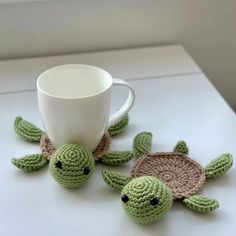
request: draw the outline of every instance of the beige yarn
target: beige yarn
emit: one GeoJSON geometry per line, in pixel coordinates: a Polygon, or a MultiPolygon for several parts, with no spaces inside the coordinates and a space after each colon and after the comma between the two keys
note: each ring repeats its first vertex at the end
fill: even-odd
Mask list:
{"type": "Polygon", "coordinates": [[[111,137],[109,133],[107,131],[103,136],[100,142],[97,147],[93,152],[94,160],[97,161],[101,159],[105,154],[108,150],[110,146],[111,142],[111,137]]]}
{"type": "Polygon", "coordinates": [[[173,199],[181,199],[192,195],[198,192],[205,182],[205,172],[203,168],[196,162],[185,155],[180,153],[174,152],[163,152],[159,153],[145,154],[138,160],[131,173],[131,177],[148,176],[153,176],[159,179],[167,185],[172,191],[173,199]]]}
{"type": "Polygon", "coordinates": [[[53,146],[46,133],[44,133],[41,138],[40,141],[40,145],[42,152],[43,156],[48,160],[50,160],[51,155],[55,152],[55,147],[53,146]]]}
{"type": "MultiPolygon", "coordinates": [[[[103,135],[102,139],[93,153],[94,160],[97,161],[102,158],[102,157],[108,150],[111,142],[111,138],[108,132],[107,132],[103,135]]],[[[49,139],[46,133],[44,134],[43,134],[40,141],[40,145],[42,152],[43,156],[48,160],[50,160],[51,155],[55,152],[55,148],[49,139]]]]}

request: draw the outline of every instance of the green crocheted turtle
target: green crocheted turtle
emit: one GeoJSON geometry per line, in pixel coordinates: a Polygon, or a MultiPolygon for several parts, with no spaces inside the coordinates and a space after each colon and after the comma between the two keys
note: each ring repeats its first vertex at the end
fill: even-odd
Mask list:
{"type": "Polygon", "coordinates": [[[121,120],[110,128],[105,134],[97,147],[93,153],[80,145],[74,144],[66,144],[55,150],[46,133],[31,123],[25,120],[20,117],[16,117],[14,124],[15,132],[29,142],[40,142],[42,153],[29,155],[19,158],[13,158],[12,163],[18,168],[28,172],[31,171],[38,171],[49,163],[49,168],[51,173],[55,180],[65,187],[74,188],[79,187],[87,181],[93,172],[95,162],[100,162],[107,165],[117,166],[125,163],[131,160],[133,156],[132,152],[128,151],[122,151],[108,152],[111,140],[111,136],[115,136],[123,132],[128,125],[128,115],[125,115],[121,120]]]}
{"type": "Polygon", "coordinates": [[[172,204],[173,200],[180,200],[190,209],[196,212],[203,213],[208,213],[218,208],[219,204],[217,200],[196,194],[204,184],[206,179],[221,176],[227,172],[231,167],[233,163],[232,155],[228,153],[220,155],[219,157],[212,161],[204,168],[198,163],[187,156],[189,152],[187,145],[184,141],[179,141],[176,145],[173,152],[163,152],[151,153],[152,133],[144,132],[137,135],[134,140],[133,147],[133,154],[139,159],[133,168],[130,177],[122,175],[119,173],[106,170],[103,171],[103,177],[106,183],[111,187],[121,191],[121,199],[124,210],[135,220],[140,223],[151,223],[164,216],[169,210],[172,204]]]}

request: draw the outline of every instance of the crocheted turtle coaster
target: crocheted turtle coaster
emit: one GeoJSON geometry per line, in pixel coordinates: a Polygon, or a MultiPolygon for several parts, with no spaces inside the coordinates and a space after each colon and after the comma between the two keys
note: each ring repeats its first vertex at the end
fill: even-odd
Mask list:
{"type": "MultiPolygon", "coordinates": [[[[94,162],[97,161],[107,165],[111,165],[115,166],[123,164],[131,160],[133,156],[132,152],[128,151],[122,151],[108,152],[111,140],[109,129],[105,134],[94,152],[92,153],[81,146],[76,144],[66,144],[56,150],[50,141],[46,133],[29,122],[24,120],[20,117],[16,117],[14,124],[15,132],[28,141],[40,142],[42,153],[38,154],[27,155],[21,158],[13,158],[12,163],[17,167],[25,171],[36,171],[44,167],[50,162],[50,170],[52,175],[55,179],[57,181],[64,186],[73,188],[81,186],[85,182],[91,174],[94,168],[94,162]]],[[[127,120],[127,114],[113,127],[111,127],[113,131],[117,129],[116,134],[121,133],[126,129],[127,123],[124,124],[123,119],[127,120]],[[117,131],[119,127],[121,130],[117,131]],[[123,125],[119,125],[120,122],[123,125]]]]}
{"type": "Polygon", "coordinates": [[[179,199],[190,209],[199,213],[207,213],[213,211],[219,207],[219,202],[215,199],[211,199],[205,196],[195,195],[201,188],[204,184],[207,178],[212,178],[224,175],[230,169],[233,164],[233,157],[230,153],[223,154],[211,162],[204,168],[200,164],[188,157],[189,149],[184,141],[179,141],[175,147],[173,152],[150,153],[151,149],[152,133],[144,132],[137,135],[134,139],[133,148],[134,155],[139,158],[136,164],[132,169],[130,177],[114,172],[107,170],[103,171],[103,177],[105,182],[111,187],[121,191],[121,196],[122,206],[127,213],[135,220],[140,223],[150,223],[164,216],[169,210],[173,201],[179,199]]]}

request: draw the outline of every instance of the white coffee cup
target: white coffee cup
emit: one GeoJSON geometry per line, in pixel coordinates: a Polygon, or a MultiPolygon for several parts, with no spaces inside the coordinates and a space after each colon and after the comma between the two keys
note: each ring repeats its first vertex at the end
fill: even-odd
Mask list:
{"type": "Polygon", "coordinates": [[[111,126],[130,110],[134,103],[135,95],[133,90],[128,83],[120,79],[113,79],[109,73],[102,69],[93,66],[80,64],[70,64],[66,65],[62,65],[51,68],[43,72],[37,79],[37,91],[39,108],[45,129],[53,145],[57,148],[64,144],[71,143],[76,143],[85,146],[88,150],[92,151],[96,148],[107,128],[111,126]],[[122,85],[128,87],[129,91],[129,95],[124,105],[109,118],[111,98],[111,90],[113,85],[122,85]]]}

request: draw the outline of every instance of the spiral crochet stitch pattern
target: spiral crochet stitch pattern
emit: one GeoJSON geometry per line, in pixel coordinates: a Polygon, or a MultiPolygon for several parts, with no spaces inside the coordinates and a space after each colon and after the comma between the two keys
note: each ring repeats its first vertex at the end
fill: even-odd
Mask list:
{"type": "Polygon", "coordinates": [[[180,153],[170,152],[171,153],[156,153],[144,155],[137,163],[134,167],[131,174],[132,177],[147,176],[147,175],[156,177],[166,184],[172,191],[173,199],[181,199],[192,195],[198,192],[201,188],[205,182],[205,172],[203,168],[199,164],[193,160],[180,153]]]}
{"type": "Polygon", "coordinates": [[[142,177],[136,178],[130,181],[123,189],[121,194],[122,206],[125,211],[136,221],[140,223],[146,224],[147,223],[151,223],[163,217],[170,208],[172,204],[172,195],[170,189],[167,187],[160,181],[153,177],[149,176],[144,176],[142,177]]]}
{"type": "MultiPolygon", "coordinates": [[[[73,188],[79,187],[87,181],[93,171],[94,167],[94,161],[99,162],[107,165],[116,166],[123,164],[129,161],[134,157],[131,151],[114,151],[116,152],[109,151],[111,140],[111,136],[110,131],[106,131],[99,143],[96,149],[92,152],[89,151],[85,148],[75,144],[66,144],[57,150],[56,150],[46,133],[31,123],[25,120],[20,117],[16,117],[14,123],[14,128],[17,134],[26,140],[32,142],[40,142],[41,154],[36,154],[26,155],[20,158],[13,158],[11,162],[18,168],[26,172],[37,171],[41,169],[49,163],[50,163],[49,168],[54,178],[59,183],[66,187],[73,188]]],[[[127,114],[110,128],[113,136],[123,132],[128,124],[128,114],[127,114]]]]}
{"type": "Polygon", "coordinates": [[[60,148],[55,151],[51,158],[49,166],[51,173],[55,180],[65,187],[73,188],[79,187],[85,183],[92,173],[94,169],[94,160],[91,152],[83,147],[76,144],[65,144],[60,148]]]}
{"type": "Polygon", "coordinates": [[[138,159],[131,172],[131,176],[126,176],[119,173],[107,170],[103,170],[103,178],[107,185],[117,190],[122,191],[121,198],[123,208],[133,219],[140,223],[150,223],[164,216],[170,208],[173,200],[179,200],[188,208],[198,213],[209,213],[219,208],[219,203],[216,199],[212,199],[205,196],[195,195],[201,189],[205,182],[206,178],[212,178],[224,175],[230,169],[233,164],[233,158],[231,154],[227,153],[221,155],[209,163],[205,169],[197,162],[188,157],[189,150],[185,141],[181,140],[175,146],[173,152],[163,152],[151,153],[152,138],[152,134],[148,132],[141,132],[134,138],[133,151],[138,159]]]}

